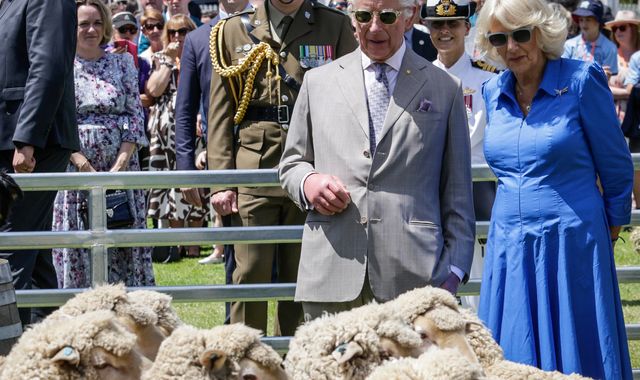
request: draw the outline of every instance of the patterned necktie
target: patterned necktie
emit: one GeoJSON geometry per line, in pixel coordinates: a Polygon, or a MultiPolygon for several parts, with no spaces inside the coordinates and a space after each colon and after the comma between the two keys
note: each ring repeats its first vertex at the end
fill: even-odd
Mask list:
{"type": "Polygon", "coordinates": [[[375,81],[370,84],[368,98],[369,114],[370,146],[372,155],[373,154],[382,133],[383,124],[385,119],[390,99],[388,79],[387,80],[386,69],[389,66],[385,63],[373,63],[373,67],[375,71],[375,81]]]}

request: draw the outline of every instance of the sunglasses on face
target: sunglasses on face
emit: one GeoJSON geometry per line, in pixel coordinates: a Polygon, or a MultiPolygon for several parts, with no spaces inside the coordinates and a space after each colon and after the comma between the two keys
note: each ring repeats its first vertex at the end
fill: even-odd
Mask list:
{"type": "Polygon", "coordinates": [[[159,23],[151,24],[153,23],[148,23],[143,26],[144,29],[149,32],[154,31],[152,30],[157,29],[160,31],[164,28],[164,24],[163,23],[159,23]]]}
{"type": "Polygon", "coordinates": [[[448,29],[454,29],[458,28],[461,24],[463,20],[437,20],[435,21],[428,21],[427,25],[429,29],[439,30],[444,28],[446,24],[448,29]]]}
{"type": "Polygon", "coordinates": [[[488,33],[487,37],[491,45],[495,47],[501,47],[507,45],[508,39],[511,36],[512,40],[518,43],[528,43],[531,39],[533,28],[531,27],[522,27],[524,28],[517,29],[510,32],[506,32],[488,33]]]}
{"type": "Polygon", "coordinates": [[[616,26],[612,27],[613,34],[614,33],[616,33],[618,31],[625,32],[627,29],[627,25],[619,25],[621,26],[616,26]]]}
{"type": "Polygon", "coordinates": [[[189,31],[189,29],[187,28],[180,28],[178,29],[168,29],[168,34],[171,36],[175,35],[176,33],[180,35],[181,36],[186,36],[186,35],[189,31]]]}
{"type": "Polygon", "coordinates": [[[399,15],[400,15],[401,11],[389,9],[386,9],[381,11],[357,10],[353,12],[356,21],[362,24],[366,24],[370,23],[373,19],[374,15],[377,14],[379,19],[383,24],[390,25],[394,24],[397,20],[399,15]]]}
{"type": "Polygon", "coordinates": [[[136,34],[138,30],[137,29],[135,26],[124,26],[117,28],[117,29],[120,34],[130,33],[128,34],[136,34]]]}

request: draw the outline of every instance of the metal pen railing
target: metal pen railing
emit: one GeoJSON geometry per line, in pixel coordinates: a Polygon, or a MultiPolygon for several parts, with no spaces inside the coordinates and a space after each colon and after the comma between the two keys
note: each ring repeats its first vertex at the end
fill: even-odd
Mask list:
{"type": "MultiPolygon", "coordinates": [[[[268,187],[279,186],[277,170],[226,170],[222,171],[201,171],[64,173],[18,174],[12,176],[24,191],[51,190],[88,190],[89,229],[82,231],[48,232],[10,232],[0,233],[0,249],[9,250],[51,248],[85,248],[91,251],[92,272],[91,277],[93,285],[108,282],[107,249],[114,247],[166,246],[179,244],[186,245],[202,245],[248,243],[296,243],[301,241],[303,226],[234,227],[216,228],[186,228],[175,231],[171,229],[146,229],[110,230],[106,229],[105,194],[107,189],[117,189],[193,187],[206,188],[213,186],[242,187],[268,187]]],[[[296,284],[253,284],[249,285],[220,285],[165,287],[154,287],[153,289],[171,295],[175,302],[206,302],[284,300],[293,300],[296,284]]],[[[19,307],[58,306],[84,289],[16,290],[19,307]]],[[[619,283],[640,283],[640,267],[623,267],[617,269],[619,283]]],[[[472,167],[474,181],[496,180],[487,165],[472,167]]],[[[460,287],[459,295],[478,295],[481,281],[472,280],[460,287]]],[[[280,351],[286,351],[288,338],[269,337],[264,340],[280,351]]],[[[629,340],[640,340],[640,324],[628,324],[626,328],[629,340]]],[[[477,222],[476,227],[477,236],[486,236],[489,222],[477,222]]],[[[633,211],[631,225],[640,225],[640,212],[633,211]]],[[[634,165],[640,170],[640,154],[634,154],[634,165]]],[[[640,377],[640,370],[634,370],[634,376],[640,377]]]]}

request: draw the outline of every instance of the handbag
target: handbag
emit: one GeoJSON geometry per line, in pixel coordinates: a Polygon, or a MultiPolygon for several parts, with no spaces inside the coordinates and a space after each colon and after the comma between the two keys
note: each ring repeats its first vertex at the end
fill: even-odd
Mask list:
{"type": "MultiPolygon", "coordinates": [[[[129,200],[128,193],[123,190],[107,190],[105,197],[105,211],[107,219],[107,229],[120,229],[132,227],[134,223],[134,216],[129,205],[129,200]]],[[[85,226],[88,226],[88,203],[86,199],[81,202],[79,209],[80,214],[85,226]]]]}
{"type": "Polygon", "coordinates": [[[129,199],[127,191],[121,190],[107,190],[105,197],[106,203],[107,229],[119,229],[131,227],[134,223],[134,217],[129,206],[129,199]]]}

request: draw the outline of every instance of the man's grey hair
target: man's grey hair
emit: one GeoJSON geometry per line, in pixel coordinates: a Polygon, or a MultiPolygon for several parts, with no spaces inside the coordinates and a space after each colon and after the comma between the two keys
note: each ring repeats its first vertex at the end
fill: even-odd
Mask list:
{"type": "MultiPolygon", "coordinates": [[[[398,0],[401,8],[403,9],[404,16],[407,17],[411,17],[413,12],[412,8],[417,7],[419,3],[418,0],[398,0]]],[[[352,13],[357,8],[355,4],[356,0],[348,0],[348,13],[352,13]]]]}

